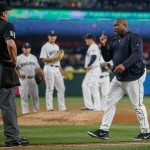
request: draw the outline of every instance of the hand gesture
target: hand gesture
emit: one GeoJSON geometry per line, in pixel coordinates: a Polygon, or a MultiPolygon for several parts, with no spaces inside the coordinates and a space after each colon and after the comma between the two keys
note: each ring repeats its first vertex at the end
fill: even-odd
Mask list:
{"type": "Polygon", "coordinates": [[[126,69],[125,68],[122,64],[119,64],[119,65],[115,67],[114,72],[120,73],[124,73],[122,72],[126,69]]]}
{"type": "Polygon", "coordinates": [[[101,36],[100,37],[100,44],[101,46],[105,46],[106,44],[107,38],[108,37],[104,35],[104,31],[103,31],[101,36]]]}

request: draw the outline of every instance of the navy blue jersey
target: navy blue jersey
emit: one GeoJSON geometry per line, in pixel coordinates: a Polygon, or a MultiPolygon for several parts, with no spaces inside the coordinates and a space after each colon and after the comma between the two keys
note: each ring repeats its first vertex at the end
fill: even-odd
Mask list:
{"type": "Polygon", "coordinates": [[[114,36],[111,42],[109,47],[105,46],[102,46],[101,49],[102,55],[104,59],[106,62],[112,60],[114,65],[114,67],[120,65],[118,64],[123,64],[126,69],[125,70],[122,74],[115,73],[116,76],[119,81],[131,81],[135,80],[139,78],[143,75],[145,67],[144,63],[143,62],[143,43],[142,38],[138,35],[134,33],[130,32],[127,32],[125,35],[121,36],[114,36]]]}
{"type": "Polygon", "coordinates": [[[0,47],[0,60],[4,59],[6,60],[10,60],[10,56],[8,51],[6,42],[8,39],[12,39],[15,40],[16,38],[16,32],[14,26],[10,23],[2,19],[0,19],[0,44],[1,42],[0,47]]]}

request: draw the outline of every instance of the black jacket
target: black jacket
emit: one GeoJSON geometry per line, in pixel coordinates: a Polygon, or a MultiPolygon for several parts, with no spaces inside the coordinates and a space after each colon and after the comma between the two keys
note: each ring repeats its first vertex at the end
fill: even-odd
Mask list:
{"type": "Polygon", "coordinates": [[[117,80],[122,81],[131,81],[135,80],[139,78],[144,74],[145,66],[143,62],[143,42],[140,36],[136,34],[131,32],[127,32],[126,34],[121,37],[116,35],[117,36],[114,36],[111,42],[109,47],[107,46],[101,46],[101,50],[102,54],[103,57],[106,62],[112,60],[114,65],[114,67],[120,64],[123,64],[126,69],[125,70],[122,74],[115,73],[117,80]]]}

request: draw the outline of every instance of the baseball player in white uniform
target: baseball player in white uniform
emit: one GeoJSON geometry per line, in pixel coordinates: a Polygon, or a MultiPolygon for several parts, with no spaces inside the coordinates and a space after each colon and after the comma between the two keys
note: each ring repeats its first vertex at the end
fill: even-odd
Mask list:
{"type": "Polygon", "coordinates": [[[30,53],[31,49],[31,47],[30,43],[27,43],[27,42],[23,44],[22,49],[23,53],[17,57],[17,63],[18,61],[17,68],[17,72],[20,80],[21,86],[19,86],[19,90],[21,98],[22,115],[23,114],[29,113],[28,100],[28,95],[30,95],[30,96],[33,101],[33,110],[34,112],[38,112],[40,110],[39,107],[39,100],[38,87],[35,80],[35,72],[38,72],[44,79],[44,74],[42,70],[39,65],[38,61],[36,57],[30,53]]]}
{"type": "Polygon", "coordinates": [[[90,46],[89,47],[86,54],[85,63],[85,68],[87,71],[87,72],[84,78],[82,85],[82,89],[84,102],[84,107],[80,110],[91,110],[100,111],[100,102],[99,85],[99,77],[101,72],[100,65],[100,51],[98,46],[95,42],[95,36],[91,33],[87,33],[85,39],[86,45],[90,46]],[[92,103],[92,96],[94,100],[94,103],[92,103]]]}
{"type": "Polygon", "coordinates": [[[112,61],[106,63],[101,55],[100,61],[101,71],[102,71],[100,75],[99,84],[100,100],[100,104],[102,112],[103,111],[105,111],[106,105],[107,95],[109,90],[110,84],[110,78],[109,74],[110,76],[110,71],[111,71],[110,69],[113,65],[112,61]]]}
{"type": "Polygon", "coordinates": [[[40,59],[41,61],[45,63],[44,69],[46,85],[46,106],[48,111],[53,111],[53,95],[54,87],[56,88],[57,92],[58,103],[59,111],[66,111],[65,100],[65,89],[63,77],[64,74],[62,69],[60,65],[60,61],[55,59],[55,56],[58,51],[59,51],[59,47],[55,42],[57,38],[57,36],[55,32],[53,31],[51,31],[48,36],[48,42],[43,45],[41,50],[40,59]]]}

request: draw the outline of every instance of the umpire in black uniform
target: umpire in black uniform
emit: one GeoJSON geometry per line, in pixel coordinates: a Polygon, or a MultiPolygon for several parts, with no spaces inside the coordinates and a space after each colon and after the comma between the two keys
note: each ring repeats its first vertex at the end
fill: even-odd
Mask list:
{"type": "Polygon", "coordinates": [[[2,110],[2,117],[4,124],[5,145],[5,146],[9,147],[18,146],[25,146],[29,144],[28,140],[25,138],[21,138],[19,135],[19,131],[18,127],[16,111],[15,94],[15,87],[6,89],[1,87],[3,85],[1,84],[2,78],[2,65],[4,61],[10,64],[15,68],[17,61],[16,56],[17,58],[17,48],[15,42],[16,35],[15,34],[15,30],[14,26],[10,23],[8,21],[8,10],[10,10],[7,5],[6,3],[1,2],[0,5],[0,107],[2,110]]]}

